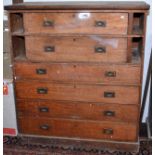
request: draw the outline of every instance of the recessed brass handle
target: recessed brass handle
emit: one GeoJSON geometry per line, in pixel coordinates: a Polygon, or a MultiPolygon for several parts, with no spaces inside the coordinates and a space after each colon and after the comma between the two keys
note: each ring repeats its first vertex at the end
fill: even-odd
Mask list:
{"type": "Polygon", "coordinates": [[[116,72],[114,71],[106,71],[105,74],[106,77],[116,77],[116,72]]]}
{"type": "Polygon", "coordinates": [[[104,92],[104,97],[109,98],[114,98],[115,96],[115,92],[104,92]]]}
{"type": "Polygon", "coordinates": [[[42,112],[49,112],[49,108],[47,107],[39,107],[39,111],[42,112]]]}
{"type": "Polygon", "coordinates": [[[98,27],[106,27],[106,21],[95,21],[95,26],[98,27]]]}
{"type": "Polygon", "coordinates": [[[48,93],[48,89],[46,88],[37,88],[37,93],[40,94],[47,94],[48,93]]]}
{"type": "Polygon", "coordinates": [[[43,69],[39,68],[40,69],[36,69],[36,73],[40,75],[48,73],[46,71],[46,69],[43,69]]]}
{"type": "Polygon", "coordinates": [[[45,124],[43,125],[42,126],[41,124],[40,129],[44,130],[48,130],[50,128],[49,125],[45,124]]]}
{"type": "Polygon", "coordinates": [[[54,21],[50,20],[46,20],[43,22],[43,26],[46,27],[53,27],[54,25],[54,21]]]}
{"type": "Polygon", "coordinates": [[[109,134],[107,135],[113,134],[113,129],[109,128],[105,129],[103,129],[103,134],[109,134]]]}
{"type": "Polygon", "coordinates": [[[113,111],[105,111],[103,112],[104,116],[109,116],[114,117],[115,116],[115,112],[113,111]]]}
{"type": "Polygon", "coordinates": [[[95,47],[95,53],[105,53],[106,52],[106,48],[104,47],[95,47]]]}
{"type": "Polygon", "coordinates": [[[44,49],[45,52],[54,52],[55,51],[55,47],[53,46],[45,46],[44,49]]]}

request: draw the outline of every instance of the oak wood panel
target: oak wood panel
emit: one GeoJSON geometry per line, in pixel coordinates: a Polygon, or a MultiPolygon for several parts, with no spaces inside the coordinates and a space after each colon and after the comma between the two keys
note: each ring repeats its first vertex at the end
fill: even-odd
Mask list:
{"type": "Polygon", "coordinates": [[[147,10],[151,7],[146,3],[141,1],[142,2],[136,1],[128,1],[122,2],[118,1],[114,2],[116,1],[109,2],[111,1],[94,1],[96,2],[90,1],[85,2],[79,1],[75,2],[77,1],[72,2],[70,1],[68,2],[34,2],[30,2],[22,3],[14,5],[10,5],[3,7],[7,10],[45,10],[60,10],[58,9],[66,10],[70,9],[79,10],[81,9],[82,10],[96,9],[97,10],[113,10],[111,11],[120,10],[147,10]]]}
{"type": "Polygon", "coordinates": [[[59,61],[72,62],[126,62],[127,58],[127,39],[125,38],[107,38],[100,36],[95,36],[91,35],[93,36],[83,37],[61,37],[63,36],[56,37],[58,36],[52,37],[35,37],[27,36],[25,41],[26,47],[26,55],[29,60],[38,62],[41,61],[45,62],[48,61],[61,62],[59,61]],[[48,52],[46,48],[50,48],[48,52]],[[97,50],[102,50],[100,51],[95,51],[97,50]]]}
{"type": "Polygon", "coordinates": [[[135,141],[137,140],[136,129],[137,131],[135,124],[120,123],[100,122],[102,121],[97,122],[93,121],[82,121],[76,120],[56,119],[34,118],[35,117],[20,117],[18,118],[19,126],[19,132],[21,133],[25,133],[37,135],[46,135],[51,136],[68,137],[81,138],[96,139],[107,139],[111,140],[128,141],[135,141]],[[105,129],[106,130],[108,129],[112,130],[113,133],[104,133],[105,129]]]}
{"type": "Polygon", "coordinates": [[[24,18],[24,22],[25,32],[30,33],[58,33],[70,33],[99,34],[127,34],[128,18],[128,14],[126,13],[90,13],[92,12],[84,13],[47,13],[41,12],[43,13],[25,13],[23,14],[24,18]],[[103,26],[96,26],[96,22],[101,22],[99,21],[103,22],[103,26]],[[51,21],[51,26],[44,26],[44,23],[49,21],[50,23],[51,21]]]}
{"type": "Polygon", "coordinates": [[[16,90],[16,97],[20,99],[20,98],[27,99],[27,98],[34,99],[46,99],[76,101],[100,102],[107,103],[111,103],[132,104],[138,104],[139,102],[139,87],[137,86],[118,86],[98,85],[89,85],[71,84],[67,84],[53,83],[38,81],[31,81],[25,80],[27,81],[16,81],[16,86],[15,84],[16,90]]]}
{"type": "Polygon", "coordinates": [[[19,63],[18,62],[14,64],[14,72],[17,80],[18,79],[35,79],[56,81],[75,82],[99,83],[116,84],[136,84],[136,85],[140,84],[140,66],[138,65],[130,65],[124,64],[120,65],[114,64],[99,64],[95,63],[91,64],[89,63],[85,64],[79,63],[23,63],[25,62],[19,63]]]}
{"type": "Polygon", "coordinates": [[[22,116],[35,116],[51,118],[63,118],[78,119],[83,120],[81,119],[88,120],[95,120],[106,121],[125,122],[130,122],[137,123],[138,119],[138,115],[139,107],[138,105],[126,105],[106,104],[101,103],[75,102],[66,102],[50,101],[24,100],[17,100],[16,105],[19,117],[22,116]]]}

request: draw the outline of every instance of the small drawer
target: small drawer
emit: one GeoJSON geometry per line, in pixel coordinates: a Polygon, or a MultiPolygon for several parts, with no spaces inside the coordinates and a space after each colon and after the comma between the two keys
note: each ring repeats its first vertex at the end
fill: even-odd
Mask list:
{"type": "Polygon", "coordinates": [[[14,68],[14,72],[17,80],[18,79],[31,79],[55,81],[62,82],[60,81],[67,82],[75,82],[96,83],[117,84],[134,84],[139,85],[140,83],[140,65],[132,65],[124,64],[120,65],[112,64],[114,65],[104,64],[97,64],[99,63],[94,64],[86,63],[88,64],[78,63],[32,63],[16,62],[14,68]]]}
{"type": "Polygon", "coordinates": [[[25,32],[28,33],[45,33],[52,34],[56,33],[59,34],[61,33],[66,34],[70,33],[87,34],[127,34],[128,20],[128,14],[126,13],[94,13],[88,12],[82,13],[73,13],[75,12],[69,13],[65,13],[61,12],[63,13],[24,13],[23,15],[25,32]]]}
{"type": "Polygon", "coordinates": [[[53,83],[48,82],[34,81],[30,81],[26,80],[24,81],[16,81],[15,87],[16,89],[16,97],[19,99],[45,99],[58,100],[77,101],[96,102],[111,103],[132,104],[138,104],[139,102],[139,95],[140,88],[137,86],[118,86],[98,85],[93,85],[73,84],[53,83]]]}
{"type": "Polygon", "coordinates": [[[131,122],[136,123],[138,122],[138,118],[139,106],[137,105],[128,105],[106,104],[98,103],[78,102],[68,102],[49,101],[45,101],[21,100],[17,100],[16,105],[18,113],[18,116],[35,116],[51,118],[63,118],[70,119],[91,120],[109,121],[122,122],[131,122]]]}
{"type": "Polygon", "coordinates": [[[88,121],[60,119],[48,119],[37,117],[39,118],[29,117],[20,117],[18,118],[19,126],[19,132],[25,134],[39,135],[52,136],[63,137],[70,138],[91,139],[105,140],[105,139],[109,140],[130,141],[136,141],[137,139],[137,126],[136,124],[124,123],[117,123],[111,122],[113,123],[108,122],[94,121],[88,121]]]}
{"type": "Polygon", "coordinates": [[[52,37],[41,37],[27,36],[25,40],[26,48],[26,56],[29,60],[37,62],[43,61],[44,62],[48,61],[59,62],[90,62],[126,62],[127,60],[127,39],[125,38],[108,38],[101,36],[84,36],[78,37],[66,36],[62,37],[58,36],[52,37]]]}

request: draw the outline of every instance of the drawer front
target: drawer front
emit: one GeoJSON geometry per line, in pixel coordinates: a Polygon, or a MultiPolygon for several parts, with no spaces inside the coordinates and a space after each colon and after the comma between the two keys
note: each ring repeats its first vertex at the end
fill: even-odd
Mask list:
{"type": "Polygon", "coordinates": [[[76,62],[126,62],[127,58],[127,39],[125,38],[106,38],[101,36],[77,37],[70,37],[72,36],[66,37],[56,37],[58,36],[52,37],[39,37],[27,36],[26,39],[26,55],[29,60],[34,61],[48,61],[61,62],[59,61],[76,62]]]}
{"type": "Polygon", "coordinates": [[[87,120],[95,120],[106,121],[131,122],[136,123],[138,122],[138,118],[139,106],[137,105],[125,105],[107,104],[93,103],[75,102],[71,102],[43,101],[23,100],[17,100],[16,105],[18,112],[18,116],[35,116],[51,118],[59,118],[87,120]]]}
{"type": "Polygon", "coordinates": [[[28,33],[52,33],[50,34],[57,33],[61,33],[66,34],[70,33],[97,34],[127,34],[128,18],[128,14],[126,13],[94,13],[88,12],[90,13],[24,13],[24,24],[25,32],[28,33]]]}
{"type": "Polygon", "coordinates": [[[107,139],[110,140],[131,141],[136,141],[137,139],[137,129],[136,124],[120,123],[99,122],[92,121],[85,121],[58,119],[46,119],[42,118],[26,117],[21,117],[18,119],[19,125],[19,131],[20,133],[38,135],[54,136],[70,138],[76,138],[97,139],[103,140],[107,139]]]}
{"type": "Polygon", "coordinates": [[[132,104],[138,104],[139,102],[139,87],[133,86],[127,86],[129,87],[123,86],[119,86],[93,85],[63,84],[34,81],[17,81],[16,84],[16,95],[18,99],[23,98],[28,99],[26,98],[37,99],[47,99],[60,100],[83,101],[111,103],[132,104]]]}
{"type": "Polygon", "coordinates": [[[39,63],[15,63],[15,67],[14,68],[16,79],[32,79],[58,81],[72,82],[76,81],[76,82],[97,83],[102,83],[113,84],[117,83],[122,84],[140,84],[140,66],[132,65],[118,65],[112,64],[114,65],[102,64],[92,64],[72,63],[53,63],[49,64],[39,63]]]}

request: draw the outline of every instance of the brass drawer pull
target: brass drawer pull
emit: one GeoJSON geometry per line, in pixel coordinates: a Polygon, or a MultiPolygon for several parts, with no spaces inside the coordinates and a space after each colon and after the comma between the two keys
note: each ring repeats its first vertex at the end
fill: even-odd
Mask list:
{"type": "Polygon", "coordinates": [[[40,129],[44,130],[48,130],[49,129],[49,125],[44,124],[46,125],[42,125],[41,124],[40,129]]]}
{"type": "Polygon", "coordinates": [[[40,69],[36,69],[36,73],[40,75],[48,73],[46,71],[46,69],[43,69],[39,68],[40,69]]]}
{"type": "Polygon", "coordinates": [[[45,52],[54,52],[55,51],[55,47],[53,46],[45,46],[44,49],[45,52]]]}
{"type": "Polygon", "coordinates": [[[98,27],[106,27],[106,21],[95,21],[95,26],[98,27]]]}
{"type": "Polygon", "coordinates": [[[115,92],[104,92],[104,97],[110,98],[114,98],[115,96],[115,92]]]}
{"type": "Polygon", "coordinates": [[[43,22],[43,26],[46,27],[53,27],[54,25],[54,21],[47,20],[43,22]]]}
{"type": "Polygon", "coordinates": [[[107,71],[106,73],[105,71],[105,76],[108,77],[116,77],[116,72],[114,71],[107,71]]]}
{"type": "Polygon", "coordinates": [[[49,112],[49,108],[47,107],[39,107],[39,111],[42,112],[49,112]]]}
{"type": "Polygon", "coordinates": [[[47,94],[48,93],[48,89],[46,88],[37,88],[37,93],[40,94],[47,94]]]}
{"type": "Polygon", "coordinates": [[[113,129],[109,129],[111,128],[107,129],[103,129],[103,133],[106,134],[111,135],[109,134],[113,134],[113,129]]]}
{"type": "Polygon", "coordinates": [[[95,53],[105,53],[106,52],[106,48],[104,47],[95,47],[95,53]]]}
{"type": "Polygon", "coordinates": [[[110,116],[114,117],[115,116],[115,112],[113,111],[104,111],[103,114],[104,112],[104,116],[110,116]]]}

